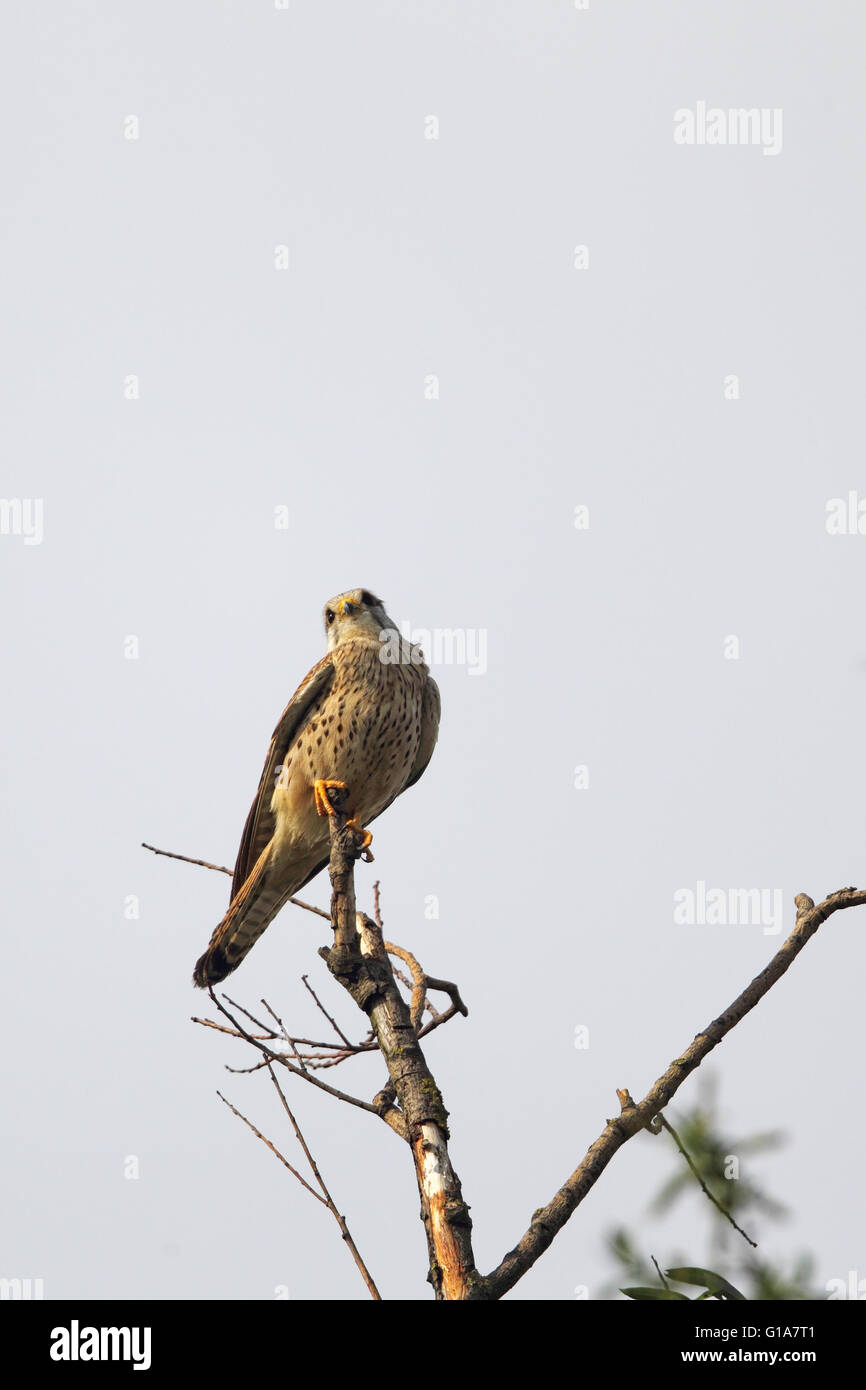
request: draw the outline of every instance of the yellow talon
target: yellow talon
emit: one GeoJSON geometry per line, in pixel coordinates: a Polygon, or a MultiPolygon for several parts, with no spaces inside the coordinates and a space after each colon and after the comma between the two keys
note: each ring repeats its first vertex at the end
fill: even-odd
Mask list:
{"type": "Polygon", "coordinates": [[[344,790],[348,790],[347,784],[343,781],[335,779],[316,779],[314,786],[314,797],[317,814],[330,816],[336,814],[325,789],[332,787],[344,790]]]}
{"type": "Polygon", "coordinates": [[[372,833],[365,827],[361,825],[357,816],[351,816],[346,823],[347,827],[352,829],[356,834],[362,836],[362,841],[359,848],[366,863],[374,862],[374,858],[367,848],[372,842],[372,833]]]}
{"type": "MultiPolygon", "coordinates": [[[[314,783],[314,796],[317,814],[332,816],[337,814],[327,793],[327,788],[335,788],[348,791],[348,786],[344,781],[337,779],[317,779],[314,783]]],[[[357,836],[361,837],[361,843],[359,849],[365,862],[373,862],[373,857],[368,848],[373,838],[371,832],[361,824],[356,814],[346,820],[346,824],[357,836]]]]}

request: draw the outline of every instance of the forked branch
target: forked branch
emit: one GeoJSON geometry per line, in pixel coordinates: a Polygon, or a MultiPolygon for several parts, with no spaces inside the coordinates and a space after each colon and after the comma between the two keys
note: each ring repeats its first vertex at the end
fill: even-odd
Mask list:
{"type": "Polygon", "coordinates": [[[398,1101],[414,1161],[428,1246],[429,1277],[438,1300],[459,1301],[471,1298],[479,1281],[471,1245],[471,1220],[448,1151],[447,1113],[440,1092],[419,1046],[417,1025],[424,1005],[416,995],[411,1011],[399,991],[378,924],[354,909],[353,864],[358,852],[352,831],[341,809],[331,817],[331,918],[335,933],[335,945],[320,952],[334,976],[369,1017],[389,1075],[390,1085],[379,1097],[385,1105],[393,1094],[398,1101]]]}
{"type": "Polygon", "coordinates": [[[848,887],[832,894],[817,906],[806,894],[797,895],[797,919],[793,930],[766,967],[722,1014],[710,1023],[656,1081],[642,1101],[635,1105],[626,1089],[620,1092],[621,1114],[609,1121],[580,1164],[546,1206],[536,1211],[524,1236],[485,1280],[484,1297],[499,1299],[521,1278],[547,1248],[604,1171],[616,1152],[639,1131],[646,1128],[671,1100],[684,1081],[747,1013],[751,1011],[785,972],[822,923],[835,911],[866,904],[866,891],[848,887]]]}
{"type": "Polygon", "coordinates": [[[331,1094],[380,1116],[412,1146],[428,1243],[431,1279],[437,1298],[448,1300],[495,1300],[507,1293],[541,1256],[600,1177],[618,1150],[640,1130],[660,1131],[659,1116],[690,1074],[780,979],[821,925],[836,911],[866,904],[866,889],[846,888],[831,894],[817,905],[805,894],[797,895],[795,927],[768,964],[729,1006],[700,1033],[636,1104],[626,1088],[619,1091],[620,1113],[609,1121],[576,1169],[545,1206],[536,1211],[526,1232],[490,1274],[483,1278],[474,1267],[469,1212],[448,1155],[447,1111],[419,1046],[419,1039],[455,1013],[467,1013],[456,985],[425,975],[414,956],[384,941],[376,891],[377,923],[355,910],[353,869],[358,843],[338,807],[331,821],[331,921],[336,933],[333,947],[319,951],[331,972],[373,1024],[374,1041],[349,1046],[332,1019],[345,1057],[378,1047],[387,1065],[390,1081],[371,1104],[337,1091],[268,1046],[279,1037],[295,1046],[299,1042],[247,1015],[265,1033],[254,1036],[210,994],[232,1027],[224,1030],[244,1039],[263,1054],[262,1066],[277,1063],[331,1094]],[[451,997],[451,1009],[420,1028],[428,988],[445,990],[451,997]],[[413,997],[410,1009],[399,992],[387,952],[400,956],[411,969],[413,997]]]}

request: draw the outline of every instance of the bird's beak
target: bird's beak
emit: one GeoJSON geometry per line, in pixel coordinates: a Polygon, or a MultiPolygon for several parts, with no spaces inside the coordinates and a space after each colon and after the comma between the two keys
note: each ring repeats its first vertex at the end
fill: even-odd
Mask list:
{"type": "Polygon", "coordinates": [[[357,605],[347,599],[342,599],[339,606],[339,611],[341,616],[351,616],[357,605]]]}

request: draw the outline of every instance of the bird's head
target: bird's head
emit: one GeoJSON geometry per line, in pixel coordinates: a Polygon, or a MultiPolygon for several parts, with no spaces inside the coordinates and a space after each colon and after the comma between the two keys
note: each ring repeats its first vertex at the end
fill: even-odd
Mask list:
{"type": "Polygon", "coordinates": [[[380,631],[385,630],[396,630],[395,625],[386,613],[382,601],[365,588],[347,591],[329,600],[324,609],[324,618],[327,637],[327,646],[329,651],[345,642],[360,639],[380,645],[380,631]]]}

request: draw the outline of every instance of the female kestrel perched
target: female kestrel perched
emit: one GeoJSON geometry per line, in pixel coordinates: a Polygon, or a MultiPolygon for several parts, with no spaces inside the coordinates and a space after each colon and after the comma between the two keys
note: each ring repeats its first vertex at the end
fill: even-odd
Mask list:
{"type": "Polygon", "coordinates": [[[223,980],[239,964],[288,899],[298,893],[328,862],[330,851],[329,815],[333,812],[327,788],[346,788],[345,810],[367,845],[372,837],[363,827],[383,812],[400,793],[420,778],[433,754],[441,712],[439,690],[418,650],[402,639],[379,599],[364,589],[355,589],[330,600],[324,611],[328,650],[294,693],[274,732],[254,803],[247,818],[235,867],[229,907],[194,970],[193,983],[201,988],[223,980]]]}

